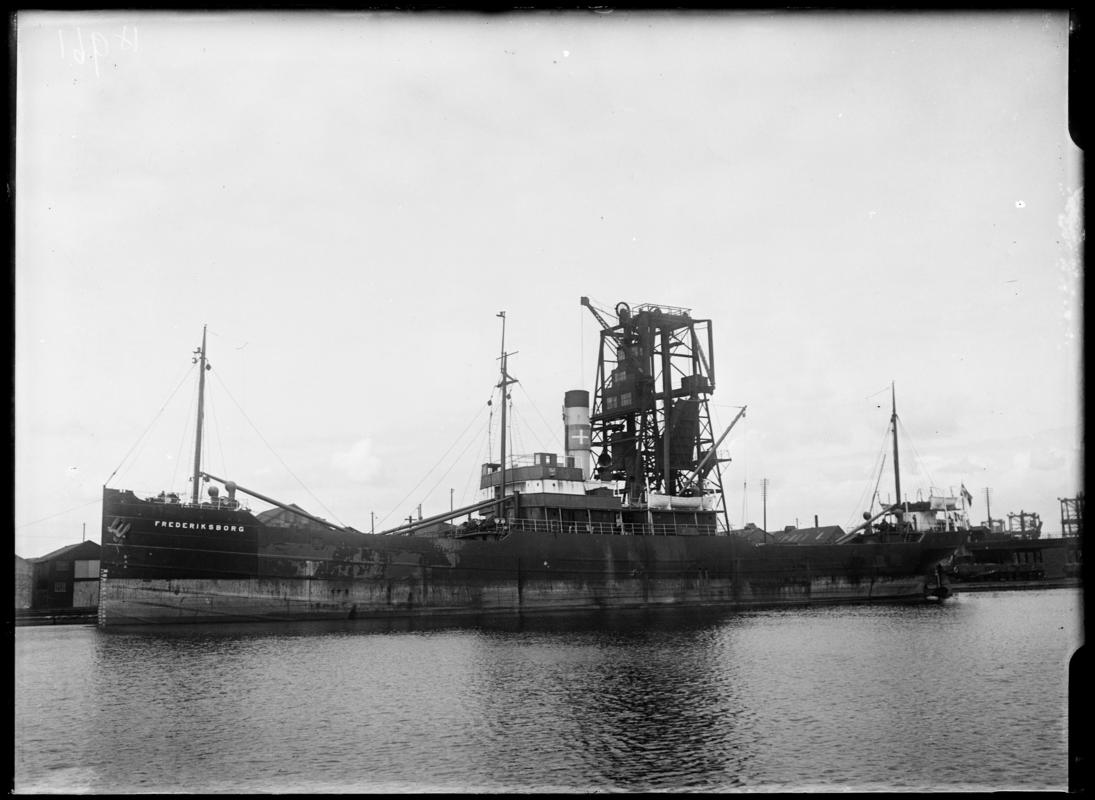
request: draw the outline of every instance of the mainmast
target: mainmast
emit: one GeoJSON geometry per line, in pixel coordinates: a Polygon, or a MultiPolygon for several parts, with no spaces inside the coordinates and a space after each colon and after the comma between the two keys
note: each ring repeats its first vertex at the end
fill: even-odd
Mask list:
{"type": "MultiPolygon", "coordinates": [[[[501,390],[502,409],[501,414],[500,461],[500,499],[504,501],[505,493],[506,459],[507,413],[508,384],[517,382],[507,374],[507,361],[508,355],[505,350],[505,323],[506,311],[501,311],[496,315],[502,319],[502,337],[500,361],[501,365],[501,379],[498,385],[501,390]]],[[[502,511],[502,504],[498,510],[502,511]]]]}
{"type": "Polygon", "coordinates": [[[899,461],[897,423],[896,404],[894,386],[893,382],[891,383],[892,409],[891,424],[893,435],[894,470],[895,480],[895,505],[901,505],[901,491],[899,461]]]}
{"type": "Polygon", "coordinates": [[[198,505],[200,496],[201,460],[201,449],[204,409],[204,393],[205,371],[211,369],[206,360],[206,326],[203,325],[203,334],[201,348],[194,351],[193,363],[199,363],[199,380],[195,451],[192,481],[192,502],[198,505]]]}

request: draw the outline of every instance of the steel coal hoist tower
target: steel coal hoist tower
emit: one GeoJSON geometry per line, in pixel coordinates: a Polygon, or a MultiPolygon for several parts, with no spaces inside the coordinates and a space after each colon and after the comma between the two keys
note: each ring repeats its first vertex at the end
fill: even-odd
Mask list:
{"type": "Polygon", "coordinates": [[[712,321],[693,319],[688,309],[646,304],[631,309],[625,302],[616,305],[617,324],[612,324],[584,297],[582,301],[602,325],[594,402],[591,417],[591,448],[596,458],[595,475],[598,479],[623,481],[629,505],[649,503],[652,496],[689,497],[712,494],[717,510],[722,510],[722,485],[708,405],[714,385],[712,321]]]}

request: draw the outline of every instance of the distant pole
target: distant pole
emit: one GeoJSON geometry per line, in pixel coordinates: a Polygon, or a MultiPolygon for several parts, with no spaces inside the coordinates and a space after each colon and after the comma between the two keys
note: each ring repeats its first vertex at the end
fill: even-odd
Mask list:
{"type": "Polygon", "coordinates": [[[763,524],[762,526],[765,531],[767,530],[766,511],[768,487],[769,481],[767,478],[763,478],[761,482],[763,509],[763,524]]]}
{"type": "Polygon", "coordinates": [[[990,504],[991,488],[987,487],[985,489],[985,496],[987,520],[987,524],[990,531],[992,530],[992,521],[990,504]]]}
{"type": "Polygon", "coordinates": [[[370,511],[371,523],[371,533],[375,533],[375,512],[370,511]]]}
{"type": "Polygon", "coordinates": [[[86,541],[86,523],[85,521],[82,525],[82,541],[86,541]]]}
{"type": "Polygon", "coordinates": [[[747,519],[748,509],[747,480],[743,482],[742,509],[742,526],[744,529],[747,519]]]}
{"type": "Polygon", "coordinates": [[[422,508],[421,504],[418,504],[417,509],[418,516],[418,520],[422,520],[422,508]]]}
{"type": "Polygon", "coordinates": [[[453,496],[454,498],[454,489],[450,487],[450,511],[454,510],[453,496]]]}

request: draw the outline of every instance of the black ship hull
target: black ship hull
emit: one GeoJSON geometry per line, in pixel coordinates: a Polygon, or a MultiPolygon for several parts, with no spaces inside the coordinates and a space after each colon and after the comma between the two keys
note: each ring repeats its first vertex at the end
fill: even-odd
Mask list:
{"type": "Polygon", "coordinates": [[[1082,536],[1031,538],[1004,535],[967,542],[947,567],[946,576],[952,589],[966,592],[1008,589],[1036,589],[1080,586],[1082,569],[1082,536]]]}
{"type": "Polygon", "coordinates": [[[179,623],[440,616],[497,612],[615,609],[672,605],[741,608],[831,603],[927,600],[936,586],[935,566],[963,542],[964,532],[927,532],[916,542],[858,543],[823,545],[755,545],[732,535],[629,535],[593,534],[550,525],[526,526],[517,518],[504,534],[463,537],[365,534],[330,530],[306,520],[295,526],[268,525],[246,510],[142,500],[130,492],[104,489],[99,625],[104,626],[179,623]]]}

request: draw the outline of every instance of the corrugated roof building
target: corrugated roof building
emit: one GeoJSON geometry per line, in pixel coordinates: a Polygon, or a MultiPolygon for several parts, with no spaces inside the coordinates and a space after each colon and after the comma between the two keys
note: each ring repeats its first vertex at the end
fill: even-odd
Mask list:
{"type": "Polygon", "coordinates": [[[833,544],[845,535],[843,529],[838,525],[807,528],[789,528],[775,532],[768,532],[749,522],[744,528],[732,530],[731,534],[739,536],[754,544],[833,544]]]}
{"type": "Polygon", "coordinates": [[[774,534],[775,540],[781,544],[834,544],[844,535],[844,530],[837,525],[806,528],[792,528],[774,534]]]}
{"type": "MultiPolygon", "coordinates": [[[[284,508],[277,507],[255,514],[255,515],[265,526],[282,528],[293,527],[310,530],[323,531],[329,530],[329,528],[315,521],[294,513],[284,508]]],[[[299,510],[304,513],[308,513],[295,504],[289,503],[290,508],[299,510]]]]}
{"type": "Polygon", "coordinates": [[[33,566],[33,586],[31,607],[35,609],[93,608],[98,606],[99,597],[100,545],[93,541],[85,541],[80,543],[63,547],[44,556],[26,560],[33,566]]]}

